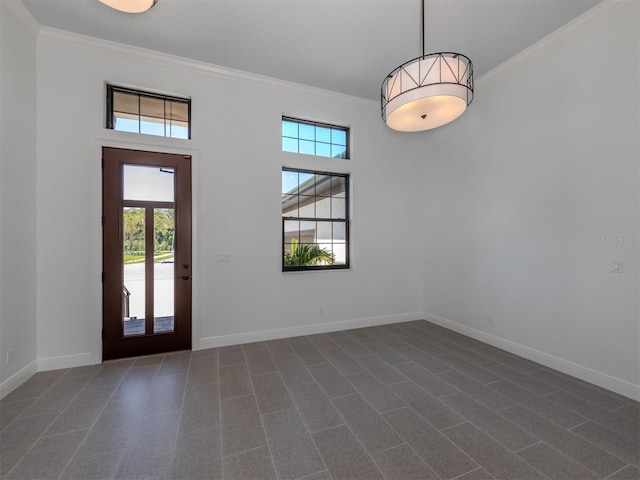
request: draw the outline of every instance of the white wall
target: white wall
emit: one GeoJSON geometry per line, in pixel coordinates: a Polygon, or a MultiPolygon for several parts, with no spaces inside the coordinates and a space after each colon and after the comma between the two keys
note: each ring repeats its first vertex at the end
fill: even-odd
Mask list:
{"type": "Polygon", "coordinates": [[[593,21],[577,20],[571,34],[554,35],[529,53],[488,74],[476,88],[476,98],[464,118],[434,133],[430,140],[431,154],[425,163],[425,213],[424,309],[439,322],[621,392],[638,396],[640,380],[639,313],[639,114],[639,2],[605,2],[602,15],[586,14],[593,21]],[[623,259],[624,273],[610,273],[612,259],[623,259]],[[603,237],[617,239],[615,244],[603,243],[603,237]]]}
{"type": "Polygon", "coordinates": [[[35,300],[36,282],[36,134],[36,43],[35,36],[16,15],[8,2],[0,2],[0,248],[0,395],[35,371],[36,349],[36,304],[35,300]],[[9,348],[13,349],[13,361],[7,364],[7,352],[9,348]]]}
{"type": "Polygon", "coordinates": [[[307,329],[337,329],[344,325],[312,327],[317,324],[354,321],[350,325],[421,317],[421,267],[414,254],[421,249],[419,236],[412,233],[413,219],[395,214],[420,201],[412,145],[386,129],[379,117],[378,103],[244,75],[231,79],[211,68],[175,59],[176,66],[168,66],[164,56],[149,60],[137,50],[106,47],[98,42],[43,28],[38,45],[38,287],[38,355],[41,369],[100,360],[98,328],[101,322],[100,299],[100,188],[99,147],[104,144],[192,154],[194,159],[194,290],[195,348],[303,332],[307,329]],[[350,271],[281,273],[281,234],[280,213],[281,169],[284,165],[352,173],[352,267],[350,271]],[[192,97],[192,141],[174,140],[104,130],[104,82],[124,84],[192,97]],[[290,115],[349,126],[352,133],[352,159],[348,161],[310,157],[281,152],[281,114],[290,115]],[[230,254],[230,264],[214,262],[218,253],[230,254]]]}

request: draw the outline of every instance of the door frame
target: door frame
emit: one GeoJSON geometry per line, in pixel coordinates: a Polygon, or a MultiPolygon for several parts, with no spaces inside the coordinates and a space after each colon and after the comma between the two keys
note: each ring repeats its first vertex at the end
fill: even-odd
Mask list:
{"type": "Polygon", "coordinates": [[[103,360],[108,360],[169,352],[179,350],[191,349],[191,277],[192,266],[191,161],[191,155],[162,153],[136,149],[116,149],[104,146],[102,167],[103,175],[103,333],[103,360]],[[145,213],[145,279],[144,286],[145,312],[141,312],[146,324],[146,334],[125,336],[123,329],[123,271],[122,254],[124,246],[122,213],[126,207],[143,208],[145,213]],[[177,240],[174,261],[171,266],[173,281],[172,294],[175,300],[174,327],[171,332],[154,332],[155,327],[154,298],[155,286],[154,277],[155,263],[153,259],[155,223],[154,212],[156,208],[170,208],[175,208],[175,236],[177,240]],[[148,200],[140,201],[123,199],[124,180],[123,167],[129,165],[174,169],[174,200],[170,202],[148,200]]]}
{"type": "Polygon", "coordinates": [[[201,154],[199,149],[189,148],[184,140],[158,138],[150,136],[138,135],[137,141],[123,140],[122,138],[133,136],[127,132],[101,132],[104,136],[95,136],[91,142],[93,155],[92,168],[92,216],[94,220],[91,230],[92,241],[91,254],[92,286],[91,290],[92,318],[87,332],[91,339],[91,351],[69,356],[56,362],[55,368],[68,368],[103,363],[103,344],[102,335],[103,321],[102,314],[103,310],[102,257],[103,248],[102,237],[102,147],[148,151],[184,155],[190,155],[192,159],[191,166],[192,183],[191,187],[192,235],[192,265],[196,266],[192,271],[192,290],[191,347],[193,351],[200,349],[201,341],[201,276],[200,270],[197,266],[201,264],[199,225],[198,220],[201,206],[200,197],[201,187],[200,162],[201,154]]]}

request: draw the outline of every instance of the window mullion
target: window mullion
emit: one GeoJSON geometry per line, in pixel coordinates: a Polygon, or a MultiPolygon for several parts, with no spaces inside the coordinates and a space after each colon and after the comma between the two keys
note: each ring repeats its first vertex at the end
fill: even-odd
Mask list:
{"type": "Polygon", "coordinates": [[[131,133],[146,134],[175,138],[190,139],[191,125],[191,101],[187,98],[181,98],[130,89],[111,85],[107,85],[107,128],[131,133]],[[143,116],[146,120],[144,129],[142,128],[143,116]],[[173,123],[174,115],[177,122],[175,129],[173,123]],[[145,114],[141,112],[145,103],[145,114]]]}
{"type": "Polygon", "coordinates": [[[282,215],[283,255],[283,271],[342,269],[349,268],[349,236],[348,209],[349,195],[348,188],[350,175],[306,170],[283,167],[282,185],[283,211],[289,212],[296,203],[291,196],[296,196],[299,200],[295,211],[299,215],[282,215]],[[341,205],[333,205],[338,199],[344,203],[344,211],[339,210],[341,205]],[[297,181],[292,182],[292,173],[297,174],[297,181]],[[344,215],[346,218],[333,218],[333,215],[344,215]],[[335,225],[342,225],[337,230],[335,225]],[[344,197],[340,196],[344,190],[344,197]],[[324,204],[321,211],[320,204],[324,204]],[[304,197],[304,203],[300,201],[304,197]]]}

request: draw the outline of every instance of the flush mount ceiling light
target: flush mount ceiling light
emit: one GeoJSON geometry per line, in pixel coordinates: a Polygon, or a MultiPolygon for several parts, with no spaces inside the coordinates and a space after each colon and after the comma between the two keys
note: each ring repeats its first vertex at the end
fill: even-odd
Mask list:
{"type": "Polygon", "coordinates": [[[381,98],[382,118],[390,128],[400,131],[411,132],[429,130],[446,124],[459,117],[473,100],[473,65],[469,58],[459,53],[445,52],[425,54],[425,23],[424,0],[422,0],[421,18],[422,36],[422,56],[409,61],[393,70],[384,80],[381,87],[381,98]]]}
{"type": "Polygon", "coordinates": [[[112,8],[123,12],[130,13],[141,13],[145,12],[151,8],[156,4],[158,0],[98,0],[102,3],[112,8]]]}

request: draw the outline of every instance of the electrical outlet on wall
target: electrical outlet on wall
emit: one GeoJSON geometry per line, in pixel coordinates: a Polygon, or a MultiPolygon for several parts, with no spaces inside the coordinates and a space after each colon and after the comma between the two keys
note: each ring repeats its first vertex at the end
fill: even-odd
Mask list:
{"type": "Polygon", "coordinates": [[[10,364],[13,362],[14,358],[14,349],[12,348],[10,348],[6,350],[6,364],[10,364]]]}
{"type": "Polygon", "coordinates": [[[623,261],[620,259],[613,259],[611,263],[611,272],[616,273],[622,273],[623,271],[623,261]]]}

